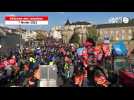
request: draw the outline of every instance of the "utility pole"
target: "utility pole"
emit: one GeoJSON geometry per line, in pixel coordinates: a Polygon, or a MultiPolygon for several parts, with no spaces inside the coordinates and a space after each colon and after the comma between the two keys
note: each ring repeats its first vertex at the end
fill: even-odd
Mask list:
{"type": "Polygon", "coordinates": [[[19,30],[18,28],[19,34],[20,40],[19,38],[20,42],[19,40],[19,46],[21,50],[21,33],[20,32],[21,26],[19,24],[19,30]]]}

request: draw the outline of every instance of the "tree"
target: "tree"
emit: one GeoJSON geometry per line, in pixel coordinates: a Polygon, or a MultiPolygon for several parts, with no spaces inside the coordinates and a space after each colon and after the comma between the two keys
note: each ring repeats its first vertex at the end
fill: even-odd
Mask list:
{"type": "Polygon", "coordinates": [[[41,41],[43,41],[45,39],[45,35],[43,33],[39,32],[38,32],[36,36],[36,40],[41,41]]]}
{"type": "Polygon", "coordinates": [[[79,35],[76,33],[74,33],[69,41],[69,43],[79,43],[80,39],[79,35]]]}
{"type": "Polygon", "coordinates": [[[95,27],[91,27],[87,29],[88,31],[86,34],[87,39],[88,38],[92,38],[95,42],[96,40],[97,42],[99,35],[97,32],[97,31],[95,27]]]}
{"type": "Polygon", "coordinates": [[[129,22],[129,23],[134,24],[134,19],[130,19],[129,22]]]}
{"type": "Polygon", "coordinates": [[[67,31],[63,31],[62,34],[62,39],[64,43],[67,43],[68,33],[67,31]]]}
{"type": "Polygon", "coordinates": [[[43,35],[43,32],[37,32],[36,38],[38,45],[42,46],[40,45],[44,44],[44,41],[46,37],[44,33],[43,35]]]}

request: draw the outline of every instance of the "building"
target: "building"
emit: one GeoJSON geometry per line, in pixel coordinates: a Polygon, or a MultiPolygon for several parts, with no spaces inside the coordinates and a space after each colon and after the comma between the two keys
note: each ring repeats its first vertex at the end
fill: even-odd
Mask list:
{"type": "Polygon", "coordinates": [[[22,32],[21,37],[22,35],[22,39],[24,39],[26,41],[30,40],[34,40],[36,37],[37,32],[29,30],[28,30],[24,32],[22,32]]]}
{"type": "Polygon", "coordinates": [[[101,41],[105,36],[109,36],[111,41],[124,40],[128,41],[133,39],[134,37],[134,24],[100,24],[102,25],[98,25],[96,26],[97,30],[98,34],[99,33],[101,41]]]}
{"type": "Polygon", "coordinates": [[[83,21],[79,21],[70,23],[70,22],[71,21],[67,20],[64,26],[64,30],[63,32],[64,40],[65,38],[66,42],[69,42],[70,39],[74,33],[75,33],[79,34],[81,41],[83,38],[81,37],[84,37],[85,40],[86,34],[88,30],[87,31],[88,28],[93,26],[91,23],[83,21]]]}
{"type": "Polygon", "coordinates": [[[36,32],[36,36],[39,32],[40,33],[45,37],[48,37],[49,33],[45,30],[38,29],[38,30],[33,31],[36,32]]]}
{"type": "Polygon", "coordinates": [[[124,40],[125,43],[128,49],[129,50],[134,49],[134,23],[130,23],[128,24],[104,24],[98,25],[96,26],[98,34],[99,34],[99,39],[102,40],[103,40],[105,36],[108,36],[110,39],[111,43],[115,42],[119,40],[124,40]]]}
{"type": "Polygon", "coordinates": [[[63,29],[62,26],[54,26],[51,30],[49,35],[51,36],[49,37],[52,37],[56,39],[61,39],[62,37],[62,33],[63,29]]]}
{"type": "Polygon", "coordinates": [[[56,26],[52,28],[50,32],[50,36],[56,39],[63,39],[64,42],[68,43],[73,34],[76,32],[81,36],[81,34],[85,34],[87,32],[87,28],[90,27],[92,27],[92,24],[88,22],[83,21],[79,21],[71,23],[70,22],[68,19],[65,24],[63,25],[65,26],[56,26]]]}
{"type": "Polygon", "coordinates": [[[44,41],[39,41],[44,39],[46,39],[44,38],[48,36],[48,32],[44,30],[28,30],[22,34],[22,37],[25,41],[25,46],[36,47],[38,46],[36,45],[43,44],[44,44],[44,41]]]}
{"type": "Polygon", "coordinates": [[[0,54],[6,54],[10,52],[8,52],[10,48],[16,48],[18,45],[19,47],[22,40],[19,34],[16,34],[16,30],[14,29],[12,29],[4,27],[0,27],[0,44],[1,46],[0,50],[0,54]]]}
{"type": "Polygon", "coordinates": [[[70,22],[71,21],[67,20],[64,26],[65,29],[75,30],[73,29],[81,27],[82,28],[87,28],[92,26],[92,24],[88,22],[84,21],[79,21],[70,23],[70,22]]]}

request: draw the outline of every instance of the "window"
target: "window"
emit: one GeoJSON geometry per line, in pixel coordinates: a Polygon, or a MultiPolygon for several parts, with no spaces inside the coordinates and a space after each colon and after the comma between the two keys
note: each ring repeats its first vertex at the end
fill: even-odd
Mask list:
{"type": "Polygon", "coordinates": [[[116,40],[119,40],[119,31],[116,31],[116,35],[114,36],[116,36],[116,40]]]}
{"type": "Polygon", "coordinates": [[[112,31],[111,32],[111,40],[114,40],[115,34],[114,33],[116,32],[112,31]]]}
{"type": "Polygon", "coordinates": [[[100,31],[100,39],[103,39],[103,31],[100,31]]]}
{"type": "Polygon", "coordinates": [[[132,38],[132,31],[133,30],[129,29],[128,34],[128,39],[131,40],[132,38]]]}
{"type": "Polygon", "coordinates": [[[122,40],[125,40],[125,30],[122,30],[122,40]]]}

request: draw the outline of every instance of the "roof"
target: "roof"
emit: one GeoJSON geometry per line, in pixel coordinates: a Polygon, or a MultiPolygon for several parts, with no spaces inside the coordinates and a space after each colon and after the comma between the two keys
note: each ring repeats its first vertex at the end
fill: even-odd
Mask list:
{"type": "Polygon", "coordinates": [[[121,24],[102,24],[96,25],[96,28],[112,28],[121,27],[125,27],[134,26],[134,23],[129,23],[125,24],[119,23],[121,24]]]}
{"type": "Polygon", "coordinates": [[[72,25],[90,25],[91,23],[83,21],[78,21],[71,24],[72,25]]]}
{"type": "Polygon", "coordinates": [[[36,32],[47,33],[49,33],[45,30],[33,30],[36,32]]]}
{"type": "Polygon", "coordinates": [[[71,23],[70,22],[68,19],[65,24],[66,25],[91,25],[91,23],[84,21],[79,21],[71,23]]]}
{"type": "Polygon", "coordinates": [[[68,19],[65,24],[66,25],[70,25],[70,21],[68,19]]]}
{"type": "Polygon", "coordinates": [[[27,31],[23,29],[14,29],[6,27],[1,27],[0,25],[0,36],[6,36],[8,34],[12,35],[10,34],[16,34],[16,32],[27,31]]]}

